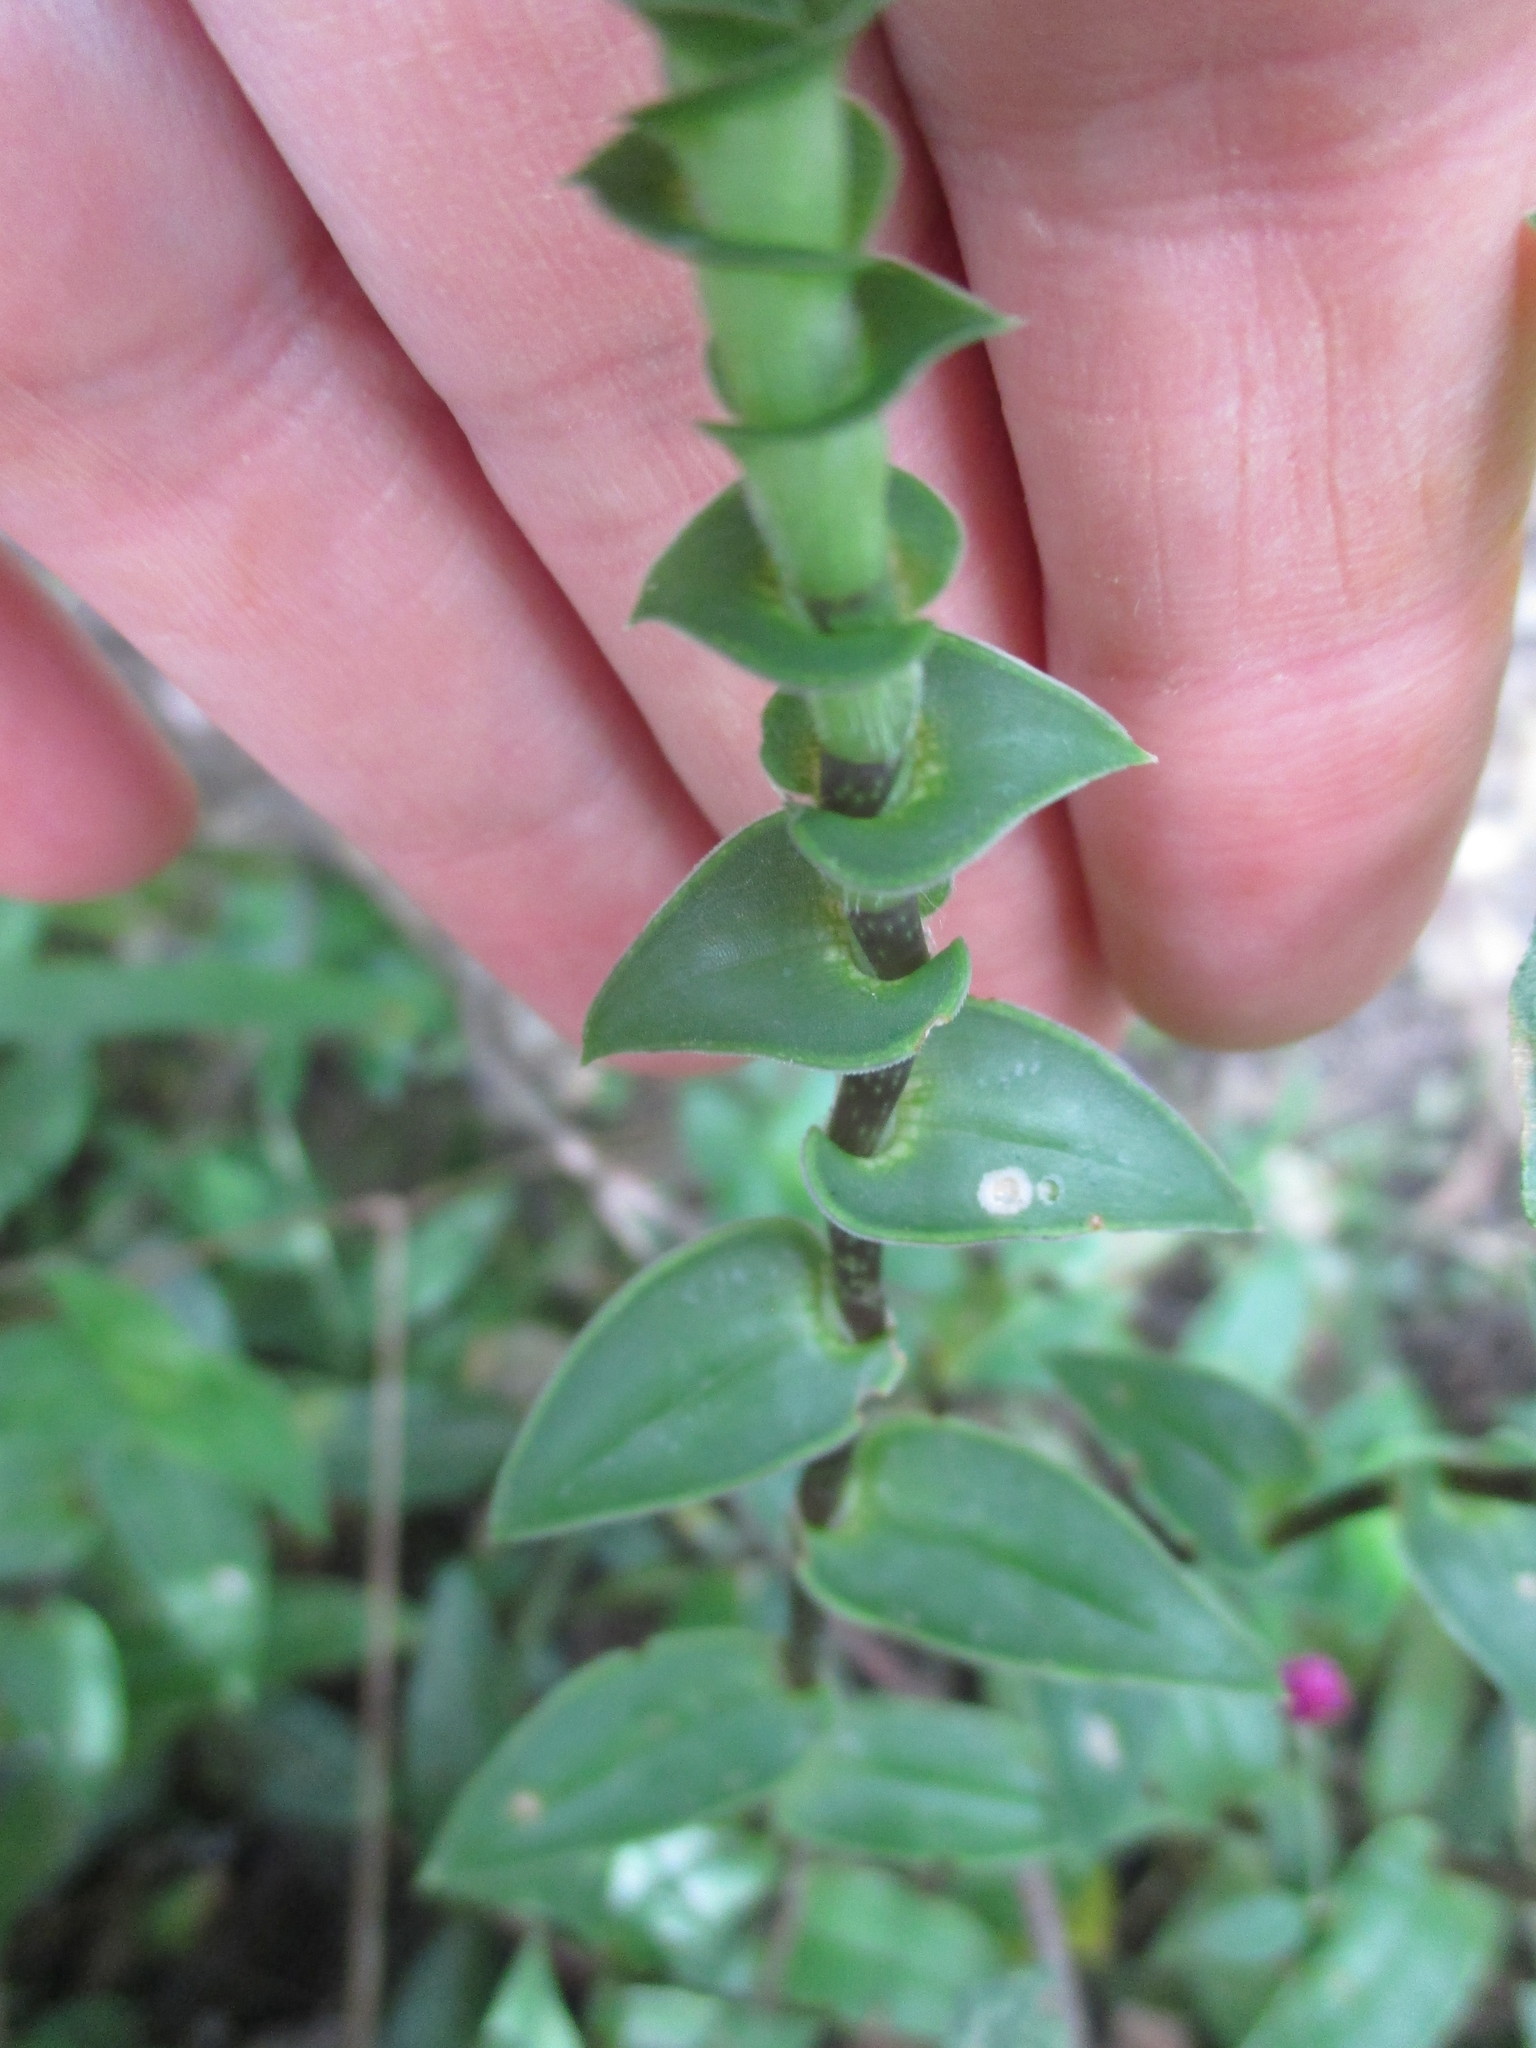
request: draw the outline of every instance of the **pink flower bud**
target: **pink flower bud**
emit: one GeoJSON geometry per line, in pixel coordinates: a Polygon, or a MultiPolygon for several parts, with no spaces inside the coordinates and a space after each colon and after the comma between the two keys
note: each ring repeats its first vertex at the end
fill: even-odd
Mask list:
{"type": "Polygon", "coordinates": [[[1354,1703],[1352,1690],[1344,1673],[1334,1659],[1320,1652],[1308,1652],[1285,1661],[1281,1674],[1286,1693],[1289,1718],[1296,1723],[1327,1725],[1343,1720],[1351,1711],[1354,1703]]]}

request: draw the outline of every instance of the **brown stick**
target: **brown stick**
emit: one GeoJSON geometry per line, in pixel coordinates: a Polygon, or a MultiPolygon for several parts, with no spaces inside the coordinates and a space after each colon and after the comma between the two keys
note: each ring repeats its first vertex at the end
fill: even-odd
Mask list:
{"type": "Polygon", "coordinates": [[[1067,2048],[1093,2048],[1088,2014],[1053,1875],[1044,1861],[1033,1861],[1021,1866],[1016,1879],[1017,1894],[1036,1956],[1048,1976],[1067,2048]]]}
{"type": "Polygon", "coordinates": [[[399,1196],[379,1196],[372,1205],[375,1245],[373,1281],[374,1371],[371,1417],[364,1658],[361,1689],[356,1831],[350,1898],[341,2048],[376,2048],[385,1980],[397,1627],[398,1622],[408,1337],[409,1205],[399,1196]]]}

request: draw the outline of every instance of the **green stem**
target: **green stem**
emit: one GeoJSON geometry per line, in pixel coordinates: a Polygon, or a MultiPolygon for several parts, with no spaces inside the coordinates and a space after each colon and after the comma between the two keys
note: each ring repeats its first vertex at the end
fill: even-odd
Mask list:
{"type": "MultiPolygon", "coordinates": [[[[825,632],[900,614],[891,575],[886,434],[878,417],[819,426],[856,397],[867,368],[865,334],[850,272],[705,266],[698,283],[713,337],[711,364],[721,395],[751,432],[736,439],[752,514],[785,586],[825,632]]],[[[848,248],[851,152],[839,54],[777,72],[717,103],[707,91],[671,109],[666,130],[703,226],[732,242],[840,254],[848,248]]],[[[821,747],[821,804],[857,817],[875,816],[890,794],[920,709],[923,672],[916,663],[860,688],[817,696],[810,707],[821,747]]],[[[879,1244],[833,1227],[829,1234],[836,1299],[851,1336],[870,1340],[889,1329],[879,1244]]],[[[862,1157],[875,1151],[911,1070],[910,1060],[877,1071],[843,1076],[827,1129],[834,1143],[862,1157]]],[[[850,924],[874,974],[889,981],[909,975],[929,958],[916,897],[849,907],[850,924]]],[[[808,1526],[819,1526],[834,1514],[848,1462],[842,1451],[812,1464],[801,1479],[801,1513],[808,1526]]],[[[814,1662],[814,1632],[798,1608],[789,1661],[804,1684],[814,1662]]],[[[676,83],[708,84],[696,73],[676,83]]]]}
{"type": "Polygon", "coordinates": [[[886,496],[888,465],[884,424],[874,418],[821,434],[760,441],[740,451],[749,505],[785,584],[800,596],[811,616],[827,628],[892,611],[886,496]]]}
{"type": "MultiPolygon", "coordinates": [[[[742,453],[748,496],[761,531],[788,585],[810,604],[843,609],[888,601],[887,457],[883,423],[871,418],[825,432],[815,423],[856,394],[865,370],[867,344],[849,276],[704,266],[698,285],[712,334],[712,367],[722,394],[746,426],[772,431],[742,453]]],[[[669,134],[703,225],[738,243],[841,253],[847,242],[851,166],[848,127],[837,62],[830,59],[770,78],[748,96],[716,108],[709,100],[670,124],[669,134]]]]}
{"type": "MultiPolygon", "coordinates": [[[[923,680],[921,663],[913,663],[880,680],[851,689],[825,692],[811,700],[812,719],[823,753],[838,761],[861,764],[886,764],[894,769],[911,737],[921,703],[923,680]]],[[[827,801],[824,783],[822,801],[829,809],[838,807],[827,801]]]]}

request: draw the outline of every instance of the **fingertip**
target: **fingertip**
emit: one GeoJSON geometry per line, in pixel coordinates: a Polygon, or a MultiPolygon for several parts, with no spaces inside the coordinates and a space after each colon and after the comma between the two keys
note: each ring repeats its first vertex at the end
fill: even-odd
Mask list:
{"type": "Polygon", "coordinates": [[[60,610],[16,561],[0,553],[0,893],[36,902],[77,900],[128,888],[160,869],[181,850],[197,825],[197,792],[190,776],[87,635],[60,610]]]}

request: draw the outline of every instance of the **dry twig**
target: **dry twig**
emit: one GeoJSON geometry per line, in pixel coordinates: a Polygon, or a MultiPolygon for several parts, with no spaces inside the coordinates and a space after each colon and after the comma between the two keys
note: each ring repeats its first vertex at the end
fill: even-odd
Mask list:
{"type": "Polygon", "coordinates": [[[365,1652],[362,1676],[356,1834],[349,1918],[342,2048],[376,2048],[385,1972],[390,1836],[390,1789],[393,1753],[395,1672],[402,1518],[410,1208],[402,1198],[384,1195],[374,1199],[374,1355],[367,1560],[365,1652]]]}

